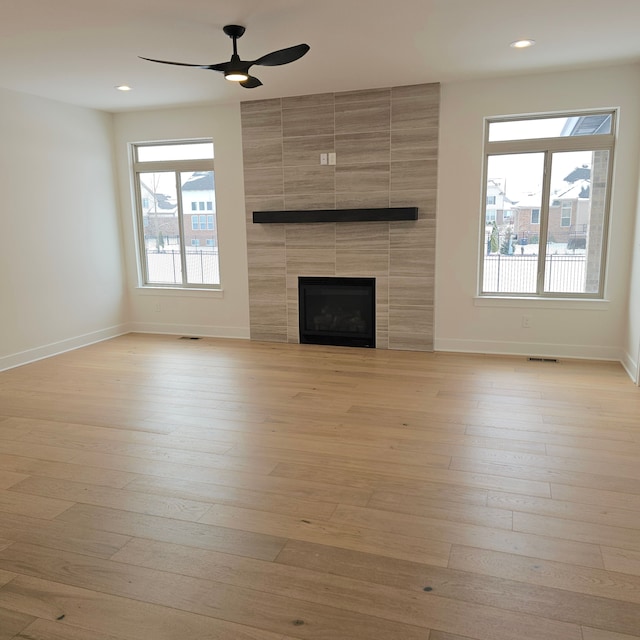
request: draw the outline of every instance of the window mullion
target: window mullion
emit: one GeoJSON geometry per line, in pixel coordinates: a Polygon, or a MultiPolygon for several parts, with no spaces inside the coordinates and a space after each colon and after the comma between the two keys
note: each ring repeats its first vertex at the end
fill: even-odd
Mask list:
{"type": "Polygon", "coordinates": [[[545,154],[540,219],[539,249],[538,256],[537,289],[537,295],[543,295],[544,291],[544,286],[547,250],[548,239],[550,195],[552,152],[546,150],[545,154]]]}
{"type": "Polygon", "coordinates": [[[181,174],[176,171],[175,176],[176,183],[177,207],[178,225],[181,251],[180,251],[182,275],[182,285],[186,286],[188,281],[187,272],[186,247],[185,238],[184,219],[182,201],[181,174]]]}
{"type": "MultiPolygon", "coordinates": [[[[142,281],[146,283],[148,280],[149,274],[148,259],[145,246],[145,232],[143,218],[141,215],[137,215],[136,218],[138,235],[137,239],[139,248],[138,252],[139,256],[139,267],[142,277],[142,281]]],[[[142,211],[142,198],[141,177],[140,173],[135,173],[135,182],[134,180],[136,203],[136,208],[138,211],[142,211]]]]}

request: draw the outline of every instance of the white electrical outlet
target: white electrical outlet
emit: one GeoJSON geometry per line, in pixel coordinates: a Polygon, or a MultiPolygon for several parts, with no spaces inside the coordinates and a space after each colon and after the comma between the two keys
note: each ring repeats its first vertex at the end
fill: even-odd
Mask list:
{"type": "Polygon", "coordinates": [[[328,163],[328,154],[326,153],[321,153],[320,156],[320,164],[323,165],[327,165],[328,163]]]}
{"type": "Polygon", "coordinates": [[[531,317],[523,314],[521,324],[522,328],[530,328],[531,326],[531,317]]]}

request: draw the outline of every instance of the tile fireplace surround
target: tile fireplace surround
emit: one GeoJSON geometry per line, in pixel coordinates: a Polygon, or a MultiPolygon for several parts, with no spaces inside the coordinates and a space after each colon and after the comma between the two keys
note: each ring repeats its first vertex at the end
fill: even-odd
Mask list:
{"type": "Polygon", "coordinates": [[[439,84],[419,85],[244,102],[241,106],[249,270],[250,326],[252,340],[298,343],[298,276],[376,277],[376,348],[433,350],[433,311],[439,103],[439,84]],[[253,211],[342,209],[419,206],[418,221],[253,224],[253,211]],[[320,153],[336,152],[336,166],[320,165],[320,153]]]}

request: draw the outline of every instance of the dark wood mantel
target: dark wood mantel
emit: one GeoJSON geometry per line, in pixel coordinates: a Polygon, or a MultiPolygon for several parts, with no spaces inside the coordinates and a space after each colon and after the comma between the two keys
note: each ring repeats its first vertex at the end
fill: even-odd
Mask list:
{"type": "Polygon", "coordinates": [[[396,207],[394,208],[374,208],[352,209],[318,210],[257,211],[253,211],[253,223],[305,223],[389,221],[418,220],[418,207],[396,207]]]}

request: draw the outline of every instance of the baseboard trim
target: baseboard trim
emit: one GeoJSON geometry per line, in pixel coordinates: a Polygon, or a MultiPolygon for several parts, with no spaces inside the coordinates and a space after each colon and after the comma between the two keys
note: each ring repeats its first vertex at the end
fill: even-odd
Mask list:
{"type": "Polygon", "coordinates": [[[231,327],[204,325],[189,325],[157,323],[134,323],[130,324],[131,332],[166,335],[177,335],[218,338],[249,339],[250,337],[249,327],[231,327]]]}
{"type": "Polygon", "coordinates": [[[130,332],[131,330],[130,326],[125,324],[110,327],[97,331],[55,342],[31,349],[0,357],[0,372],[21,366],[93,344],[120,336],[130,332]]]}
{"type": "Polygon", "coordinates": [[[640,377],[639,364],[628,352],[624,352],[621,359],[621,363],[623,367],[631,379],[634,383],[640,386],[640,377]]]}
{"type": "Polygon", "coordinates": [[[610,347],[587,345],[573,345],[546,343],[533,343],[498,341],[477,341],[457,339],[437,339],[434,347],[436,351],[442,351],[468,353],[546,357],[612,361],[621,362],[620,350],[615,347],[610,347]]]}

